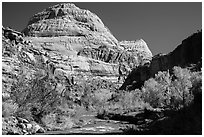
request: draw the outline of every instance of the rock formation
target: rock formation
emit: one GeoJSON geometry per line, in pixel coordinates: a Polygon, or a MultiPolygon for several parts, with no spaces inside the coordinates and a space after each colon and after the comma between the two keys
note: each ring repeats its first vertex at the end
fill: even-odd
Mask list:
{"type": "Polygon", "coordinates": [[[21,76],[26,72],[28,77],[30,77],[33,73],[35,70],[33,67],[34,64],[42,63],[44,61],[40,61],[40,59],[43,59],[43,52],[33,49],[28,41],[24,40],[22,37],[23,34],[21,33],[8,28],[3,28],[2,30],[3,34],[2,39],[2,73],[3,97],[7,95],[10,93],[12,84],[21,76]]]}
{"type": "MultiPolygon", "coordinates": [[[[87,10],[80,9],[73,4],[65,3],[50,7],[36,14],[31,18],[26,27],[21,33],[10,28],[2,28],[2,99],[4,103],[4,109],[9,106],[13,109],[18,106],[12,99],[12,92],[17,93],[13,97],[19,98],[18,94],[24,99],[25,97],[18,92],[29,92],[29,97],[36,96],[34,99],[40,98],[42,104],[49,100],[53,101],[52,97],[65,97],[67,101],[76,101],[80,104],[84,93],[90,96],[94,96],[104,102],[112,97],[112,92],[118,89],[119,86],[116,78],[130,74],[120,89],[134,89],[140,87],[146,79],[154,76],[158,71],[162,71],[170,69],[176,65],[185,66],[191,63],[196,63],[201,60],[202,48],[202,32],[193,35],[185,40],[172,52],[166,55],[157,55],[152,58],[152,54],[145,41],[141,39],[133,41],[119,41],[113,36],[109,30],[103,23],[98,16],[87,10]],[[53,90],[55,94],[51,95],[51,99],[47,95],[43,96],[36,94],[36,91],[43,94],[48,89],[50,94],[53,90]],[[35,86],[40,88],[36,90],[35,86]],[[30,88],[30,85],[35,85],[30,88]],[[28,82],[32,83],[27,85],[28,82]]],[[[12,119],[3,118],[3,134],[29,134],[39,132],[44,132],[44,129],[38,125],[29,123],[12,117],[12,119]],[[11,133],[9,127],[11,127],[11,133]]],[[[26,100],[26,103],[33,103],[26,100]]],[[[5,113],[1,115],[7,115],[5,113]]]]}
{"type": "Polygon", "coordinates": [[[119,72],[120,67],[121,69],[123,75],[127,75],[133,68],[151,62],[152,54],[144,40],[128,41],[124,41],[118,42],[116,38],[111,33],[107,27],[103,23],[98,16],[87,10],[81,9],[70,3],[65,3],[63,4],[59,4],[48,8],[34,15],[30,20],[28,24],[22,32],[23,33],[7,28],[2,27],[3,35],[2,43],[3,47],[2,67],[3,71],[3,87],[5,95],[10,91],[12,81],[13,81],[21,74],[20,70],[24,69],[30,78],[34,72],[41,71],[42,75],[48,72],[43,71],[46,67],[50,71],[49,73],[62,80],[69,79],[74,76],[76,80],[82,80],[78,75],[83,75],[83,79],[96,76],[106,76],[103,78],[114,77],[113,79],[117,79],[119,72]],[[37,70],[33,67],[37,66],[42,70],[37,70]],[[118,66],[124,65],[122,67],[118,66]]]}
{"type": "Polygon", "coordinates": [[[137,66],[151,60],[152,54],[144,40],[130,41],[124,41],[118,42],[116,38],[113,36],[109,30],[103,23],[98,16],[88,10],[84,10],[77,7],[74,4],[66,3],[64,4],[59,4],[48,8],[34,15],[30,20],[27,26],[22,32],[26,35],[25,39],[32,42],[34,47],[38,49],[46,52],[49,57],[55,60],[55,62],[61,62],[65,65],[59,65],[62,66],[66,66],[66,72],[70,66],[71,68],[68,70],[75,70],[83,72],[90,72],[95,75],[111,75],[118,76],[118,72],[119,64],[126,64],[127,70],[132,69],[137,66]],[[69,62],[62,61],[62,58],[69,58],[69,62]]]}
{"type": "MultiPolygon", "coordinates": [[[[165,55],[166,54],[160,54],[156,55],[153,57],[150,65],[139,66],[139,67],[134,69],[128,77],[122,86],[121,89],[127,89],[125,88],[131,89],[140,88],[144,82],[145,81],[151,77],[155,77],[154,76],[157,72],[162,71],[171,70],[174,66],[178,66],[185,67],[191,64],[196,64],[201,62],[202,56],[202,30],[201,32],[195,33],[186,39],[182,41],[182,43],[178,46],[171,52],[165,55]]],[[[202,66],[201,64],[200,67],[202,66]]]]}
{"type": "Polygon", "coordinates": [[[105,27],[103,23],[98,16],[93,13],[89,12],[91,11],[81,9],[70,3],[66,3],[68,4],[59,4],[48,8],[34,15],[30,20],[27,26],[23,31],[27,37],[28,36],[46,37],[63,36],[70,36],[70,40],[73,36],[74,37],[70,42],[76,43],[76,42],[80,43],[84,43],[84,45],[91,46],[95,46],[104,44],[106,45],[108,44],[112,46],[117,46],[118,42],[108,29],[109,28],[105,27]],[[77,37],[77,39],[73,39],[76,37],[77,37]]]}
{"type": "Polygon", "coordinates": [[[135,67],[140,65],[144,65],[146,63],[150,63],[152,56],[152,54],[144,40],[140,39],[142,40],[132,41],[123,41],[119,42],[120,48],[113,48],[115,49],[105,46],[101,46],[98,48],[85,48],[79,52],[78,51],[78,55],[84,56],[95,59],[110,63],[124,63],[128,65],[131,69],[135,67]]]}
{"type": "Polygon", "coordinates": [[[122,46],[124,49],[124,50],[129,52],[133,54],[134,57],[137,57],[138,62],[139,61],[137,65],[138,66],[142,65],[142,66],[146,64],[149,64],[152,59],[152,55],[153,56],[146,43],[143,39],[138,39],[140,40],[132,41],[122,41],[119,43],[121,47],[122,46]]]}

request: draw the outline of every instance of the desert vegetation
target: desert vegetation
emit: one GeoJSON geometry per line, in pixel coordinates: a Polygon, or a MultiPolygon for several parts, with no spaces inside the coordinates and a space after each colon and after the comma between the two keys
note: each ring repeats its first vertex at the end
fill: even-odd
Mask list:
{"type": "Polygon", "coordinates": [[[158,72],[155,77],[150,79],[146,81],[141,89],[137,89],[130,91],[117,91],[113,100],[110,101],[108,105],[98,112],[98,117],[122,120],[127,118],[132,123],[138,124],[138,119],[135,115],[131,116],[125,116],[126,113],[131,112],[135,112],[142,111],[144,115],[143,119],[150,119],[155,121],[151,122],[146,125],[146,129],[139,130],[138,127],[136,128],[131,127],[124,130],[126,134],[201,134],[201,122],[197,119],[201,120],[202,102],[202,74],[200,71],[196,72],[191,72],[188,68],[174,67],[171,73],[168,71],[158,72]],[[157,125],[157,123],[166,125],[160,130],[158,130],[162,127],[157,125]],[[187,121],[190,120],[191,122],[187,121]]]}
{"type": "MultiPolygon", "coordinates": [[[[37,132],[40,132],[60,130],[64,131],[71,128],[77,127],[83,123],[79,119],[82,113],[87,112],[97,113],[97,118],[101,119],[123,121],[129,122],[129,125],[124,128],[123,129],[124,134],[201,134],[201,129],[202,125],[201,121],[202,115],[201,111],[202,101],[202,73],[199,68],[200,64],[189,67],[183,68],[176,66],[171,70],[165,71],[160,71],[153,77],[145,81],[143,85],[140,89],[130,90],[119,90],[118,82],[113,82],[96,77],[89,76],[88,78],[84,78],[78,74],[77,77],[81,80],[75,81],[71,77],[67,78],[60,78],[54,75],[50,71],[49,64],[45,65],[41,60],[31,65],[23,59],[27,57],[21,56],[21,52],[16,50],[15,46],[9,49],[15,50],[10,56],[16,56],[18,60],[22,63],[15,77],[11,76],[13,79],[8,96],[4,95],[2,99],[2,114],[4,122],[3,127],[3,134],[33,134],[37,132]],[[14,123],[9,123],[4,121],[11,121],[14,123]],[[24,123],[19,123],[19,121],[24,121],[24,123]],[[35,123],[30,125],[29,123],[35,123]],[[177,122],[180,124],[175,124],[177,122]]],[[[8,42],[5,46],[11,46],[8,42]]]]}
{"type": "MultiPolygon", "coordinates": [[[[59,81],[57,78],[50,73],[48,68],[42,64],[35,64],[35,70],[32,74],[28,73],[28,66],[21,67],[17,78],[12,84],[10,97],[4,96],[2,104],[2,115],[4,118],[13,117],[23,118],[23,119],[37,123],[45,129],[48,130],[64,130],[76,127],[81,113],[87,111],[97,112],[97,117],[101,119],[109,119],[127,121],[132,124],[137,125],[142,122],[146,124],[143,130],[134,127],[134,126],[123,129],[125,134],[181,134],[186,133],[201,134],[201,121],[202,91],[202,71],[192,71],[193,69],[177,67],[176,66],[171,70],[161,72],[160,70],[154,77],[147,80],[141,88],[129,91],[125,90],[118,90],[117,84],[109,81],[98,78],[81,79],[80,82],[59,81]],[[159,131],[160,126],[156,123],[168,125],[169,131],[165,128],[159,131]],[[58,86],[63,85],[63,91],[59,91],[58,86]],[[177,127],[173,126],[176,121],[180,121],[177,127]],[[171,130],[175,132],[170,133],[171,130]],[[188,122],[189,119],[192,122],[188,122]],[[181,130],[178,128],[184,128],[181,130]]],[[[13,128],[9,130],[14,130],[13,128]]]]}
{"type": "Polygon", "coordinates": [[[30,20],[28,24],[22,33],[14,30],[8,27],[2,27],[2,134],[21,134],[25,135],[36,134],[136,134],[163,134],[167,135],[172,134],[202,134],[202,57],[201,53],[202,45],[202,30],[196,33],[186,39],[170,53],[153,56],[146,43],[143,39],[131,41],[118,41],[100,19],[97,15],[87,10],[83,10],[70,3],[61,3],[46,9],[41,12],[35,14],[30,20]]]}
{"type": "Polygon", "coordinates": [[[52,75],[50,74],[48,69],[42,69],[42,64],[36,64],[35,69],[38,70],[34,72],[34,74],[28,76],[28,73],[26,67],[22,67],[20,73],[17,78],[12,84],[10,97],[7,98],[3,97],[3,105],[2,114],[4,118],[12,116],[15,117],[19,117],[31,121],[33,121],[39,124],[43,127],[48,130],[64,130],[76,126],[78,114],[84,111],[95,110],[99,109],[107,100],[111,98],[112,92],[116,91],[116,85],[108,81],[100,79],[81,80],[80,83],[70,83],[69,80],[67,82],[59,81],[52,75]],[[62,85],[65,87],[62,92],[59,92],[58,85],[62,85]]]}

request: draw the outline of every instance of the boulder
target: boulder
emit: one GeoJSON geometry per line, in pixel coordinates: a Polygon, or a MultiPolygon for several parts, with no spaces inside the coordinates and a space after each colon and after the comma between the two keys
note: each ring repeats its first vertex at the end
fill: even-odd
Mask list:
{"type": "Polygon", "coordinates": [[[22,131],[20,127],[19,129],[18,125],[17,127],[18,121],[15,117],[2,117],[2,134],[5,135],[9,135],[7,134],[12,135],[18,135],[22,134],[22,131]]]}
{"type": "Polygon", "coordinates": [[[36,133],[44,133],[45,131],[42,127],[37,124],[33,126],[33,132],[36,133]]]}
{"type": "Polygon", "coordinates": [[[29,121],[23,118],[17,117],[18,122],[21,123],[25,123],[23,124],[28,123],[29,123],[29,121]]]}
{"type": "Polygon", "coordinates": [[[26,124],[26,127],[29,132],[32,128],[32,124],[26,124]]]}

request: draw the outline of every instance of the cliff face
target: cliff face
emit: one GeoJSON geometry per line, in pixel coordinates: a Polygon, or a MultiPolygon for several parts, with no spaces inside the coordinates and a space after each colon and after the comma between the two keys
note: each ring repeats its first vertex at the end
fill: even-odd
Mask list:
{"type": "MultiPolygon", "coordinates": [[[[10,94],[13,82],[16,82],[19,78],[25,74],[28,76],[26,77],[32,77],[32,74],[36,71],[34,67],[32,67],[33,65],[39,63],[40,65],[41,61],[39,60],[43,59],[43,53],[38,50],[33,49],[28,41],[24,40],[22,36],[22,33],[7,28],[3,28],[2,31],[3,32],[2,39],[2,96],[3,98],[9,96],[10,96],[10,94]]],[[[45,73],[42,69],[41,74],[45,73]]],[[[46,67],[42,64],[41,63],[42,67],[46,67]]]]}
{"type": "Polygon", "coordinates": [[[128,66],[132,69],[140,65],[144,65],[146,63],[150,63],[150,62],[152,58],[152,54],[147,45],[145,41],[141,39],[142,40],[132,41],[123,41],[119,42],[119,48],[112,48],[105,46],[101,46],[98,48],[85,48],[79,52],[78,51],[78,55],[84,56],[95,59],[103,61],[109,63],[116,63],[114,64],[121,63],[125,64],[128,66]]]}
{"type": "Polygon", "coordinates": [[[160,70],[166,70],[171,68],[174,66],[179,66],[183,67],[189,64],[194,64],[201,60],[202,56],[202,32],[197,32],[199,33],[196,33],[181,42],[183,43],[179,45],[179,46],[170,53],[166,55],[155,56],[152,61],[151,66],[151,70],[152,70],[156,71],[151,73],[154,74],[160,70]]]}
{"type": "MultiPolygon", "coordinates": [[[[61,74],[69,76],[72,75],[77,76],[78,74],[82,74],[86,77],[93,76],[112,76],[118,78],[120,65],[124,64],[125,68],[123,68],[124,74],[128,74],[129,71],[132,71],[120,89],[124,89],[128,87],[137,88],[141,86],[145,80],[155,75],[159,71],[164,71],[170,69],[174,66],[185,66],[192,63],[197,63],[202,58],[202,32],[197,33],[182,41],[182,43],[172,52],[166,55],[157,55],[152,58],[152,54],[144,40],[126,41],[122,41],[118,42],[116,38],[111,33],[107,27],[103,23],[98,16],[87,10],[81,9],[70,3],[65,3],[63,4],[59,4],[48,8],[34,15],[28,23],[27,27],[23,30],[23,34],[16,31],[3,28],[3,48],[5,45],[5,51],[10,47],[14,46],[20,52],[23,46],[26,50],[22,55],[27,62],[31,64],[34,62],[38,64],[39,58],[43,58],[39,62],[52,62],[54,66],[56,74],[61,74]],[[9,43],[8,40],[16,42],[14,43],[9,43]],[[36,58],[36,55],[40,55],[41,56],[36,58]],[[30,52],[27,52],[28,48],[30,52]]],[[[9,63],[8,68],[11,64],[10,61],[18,58],[12,56],[9,60],[3,61],[3,65],[9,63]]],[[[3,59],[6,58],[9,53],[5,52],[5,57],[3,53],[3,59]]],[[[6,71],[11,69],[5,69],[6,71]]]]}
{"type": "Polygon", "coordinates": [[[142,66],[146,64],[149,64],[152,59],[152,55],[153,56],[146,43],[143,39],[138,39],[140,40],[132,41],[122,41],[119,43],[121,47],[123,47],[125,51],[130,52],[132,53],[135,58],[136,56],[138,60],[138,64],[135,66],[139,66],[142,65],[142,66]]]}
{"type": "Polygon", "coordinates": [[[113,46],[117,45],[118,41],[104,25],[103,23],[98,16],[91,12],[87,10],[81,9],[70,3],[65,3],[63,4],[59,4],[48,8],[34,15],[30,20],[27,26],[23,31],[27,37],[28,36],[46,37],[63,36],[70,36],[70,40],[73,36],[74,41],[76,36],[80,39],[79,42],[87,42],[86,44],[90,46],[106,44],[113,46]]]}
{"type": "Polygon", "coordinates": [[[168,54],[164,55],[165,54],[159,54],[153,57],[150,65],[145,66],[141,66],[133,70],[124,83],[121,88],[121,89],[125,89],[127,88],[131,89],[140,88],[144,82],[146,80],[150,78],[150,77],[154,77],[154,76],[157,72],[162,71],[170,70],[175,66],[179,66],[183,67],[187,66],[191,64],[195,64],[202,60],[202,32],[197,32],[199,33],[196,33],[184,40],[182,42],[178,47],[168,54]]]}
{"type": "Polygon", "coordinates": [[[87,10],[81,9],[77,7],[74,4],[66,3],[64,4],[59,4],[48,8],[34,15],[30,20],[27,26],[22,32],[26,35],[25,39],[32,42],[34,47],[40,50],[45,51],[47,55],[51,58],[57,60],[54,62],[61,62],[60,60],[61,56],[68,56],[70,61],[68,64],[75,70],[83,72],[90,72],[95,74],[93,75],[111,75],[118,76],[118,68],[120,63],[127,65],[127,69],[132,69],[137,66],[147,61],[151,61],[152,54],[144,40],[130,41],[126,41],[118,42],[116,38],[112,35],[108,28],[104,25],[100,18],[96,15],[87,10]]]}
{"type": "Polygon", "coordinates": [[[119,74],[119,65],[122,64],[126,67],[121,70],[125,74],[132,69],[140,65],[150,62],[152,54],[144,40],[128,41],[124,41],[118,42],[116,38],[111,33],[107,27],[103,23],[98,16],[87,10],[80,9],[73,4],[67,3],[59,4],[48,8],[34,15],[30,20],[26,28],[21,32],[23,33],[7,28],[2,28],[3,32],[2,45],[3,52],[2,59],[3,83],[4,93],[8,93],[10,90],[11,83],[21,75],[21,70],[25,70],[28,77],[32,77],[34,73],[39,72],[45,75],[45,69],[55,77],[61,82],[66,79],[69,79],[74,76],[76,81],[80,81],[82,75],[84,79],[97,76],[113,77],[116,81],[119,74]]]}

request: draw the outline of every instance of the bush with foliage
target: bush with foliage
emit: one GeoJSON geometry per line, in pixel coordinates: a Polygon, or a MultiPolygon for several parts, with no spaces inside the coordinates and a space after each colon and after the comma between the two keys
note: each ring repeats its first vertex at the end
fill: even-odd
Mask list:
{"type": "Polygon", "coordinates": [[[129,92],[123,91],[122,91],[118,97],[118,101],[117,103],[121,108],[122,109],[125,111],[133,111],[139,109],[143,109],[150,106],[149,105],[149,104],[144,102],[141,98],[141,91],[137,89],[129,92]]]}
{"type": "Polygon", "coordinates": [[[50,113],[48,114],[43,116],[42,121],[44,125],[52,130],[63,130],[67,129],[72,128],[74,124],[72,118],[70,116],[60,115],[56,113],[50,113]]]}
{"type": "Polygon", "coordinates": [[[164,108],[168,108],[179,109],[179,108],[188,106],[193,100],[194,98],[192,87],[194,87],[199,84],[200,82],[199,87],[201,87],[201,83],[202,77],[201,79],[201,74],[197,72],[192,72],[186,68],[177,67],[173,67],[173,75],[172,75],[167,71],[161,72],[157,72],[159,73],[155,75],[155,78],[151,78],[145,82],[141,92],[143,93],[142,97],[146,103],[147,101],[151,106],[155,108],[159,107],[164,108]]]}
{"type": "Polygon", "coordinates": [[[70,87],[66,92],[67,96],[72,103],[73,104],[77,104],[80,106],[82,106],[87,109],[96,109],[101,108],[101,107],[111,96],[113,91],[114,92],[116,89],[116,85],[115,85],[111,82],[104,80],[100,79],[95,79],[81,80],[80,83],[75,84],[70,86],[70,87]]]}
{"type": "Polygon", "coordinates": [[[151,107],[149,104],[149,103],[143,101],[141,91],[138,89],[137,89],[129,92],[121,90],[118,91],[113,94],[112,93],[112,98],[101,107],[98,111],[98,115],[108,112],[106,113],[126,113],[141,110],[148,108],[152,108],[151,107]]]}
{"type": "Polygon", "coordinates": [[[56,90],[55,89],[56,81],[54,81],[54,79],[49,78],[48,75],[41,77],[37,75],[35,75],[28,79],[26,76],[27,73],[25,73],[21,75],[20,74],[19,78],[16,83],[13,83],[11,95],[11,99],[17,104],[18,104],[18,109],[16,113],[17,116],[22,117],[29,119],[33,119],[39,122],[43,115],[49,113],[55,109],[60,103],[60,97],[56,90]]]}
{"type": "Polygon", "coordinates": [[[2,103],[2,116],[4,117],[8,117],[13,115],[17,112],[18,108],[18,105],[14,102],[11,100],[7,100],[3,102],[2,103]]]}
{"type": "MultiPolygon", "coordinates": [[[[111,92],[115,90],[115,86],[110,82],[99,79],[90,79],[86,81],[82,79],[80,83],[70,84],[63,81],[57,81],[55,77],[50,74],[48,70],[39,68],[40,67],[36,66],[36,70],[32,74],[28,73],[29,69],[25,67],[22,67],[22,72],[18,75],[17,80],[12,84],[11,93],[11,99],[13,103],[9,103],[5,102],[3,105],[4,109],[4,115],[12,115],[24,118],[28,120],[33,120],[46,126],[52,128],[50,129],[55,129],[61,127],[66,128],[62,125],[68,125],[65,121],[69,121],[72,125],[71,119],[77,112],[77,107],[83,107],[88,109],[91,108],[98,109],[111,97],[111,92]],[[61,84],[64,88],[62,92],[59,92],[57,87],[61,84]],[[17,106],[14,108],[9,110],[5,108],[6,106],[17,106]],[[66,123],[61,123],[61,126],[59,121],[63,121],[66,123]],[[50,118],[50,121],[47,122],[45,121],[50,118]]],[[[12,108],[8,107],[6,108],[12,108]]]]}

